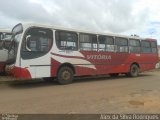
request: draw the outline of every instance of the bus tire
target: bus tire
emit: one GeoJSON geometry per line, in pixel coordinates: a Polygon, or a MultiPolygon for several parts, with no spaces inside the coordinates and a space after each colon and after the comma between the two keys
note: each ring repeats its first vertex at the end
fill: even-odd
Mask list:
{"type": "Polygon", "coordinates": [[[60,69],[58,72],[58,73],[57,77],[59,84],[64,85],[72,83],[73,79],[74,76],[73,71],[70,67],[65,66],[61,68],[60,69]]]}
{"type": "Polygon", "coordinates": [[[130,68],[130,70],[128,74],[127,75],[127,76],[132,77],[137,77],[139,73],[139,67],[135,64],[133,64],[130,68]]]}

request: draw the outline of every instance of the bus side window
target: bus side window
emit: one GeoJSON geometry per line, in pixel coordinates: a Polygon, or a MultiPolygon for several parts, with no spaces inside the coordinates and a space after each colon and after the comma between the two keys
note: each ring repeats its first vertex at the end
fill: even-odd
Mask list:
{"type": "Polygon", "coordinates": [[[109,36],[99,36],[99,51],[100,51],[114,52],[115,51],[114,40],[114,38],[109,36]]]}
{"type": "Polygon", "coordinates": [[[98,48],[97,37],[96,35],[82,34],[82,32],[79,36],[80,42],[80,50],[85,51],[97,51],[98,48]]]}
{"type": "Polygon", "coordinates": [[[92,51],[97,51],[98,49],[98,47],[97,36],[93,36],[95,37],[91,37],[93,38],[92,41],[92,51]]]}
{"type": "Polygon", "coordinates": [[[152,53],[157,53],[157,42],[156,41],[152,41],[151,44],[152,49],[152,53]]]}
{"type": "Polygon", "coordinates": [[[140,40],[133,39],[129,39],[129,48],[131,53],[140,53],[141,52],[140,41],[140,40]]]}
{"type": "Polygon", "coordinates": [[[128,40],[125,38],[116,37],[115,40],[115,45],[117,45],[117,52],[124,52],[124,53],[128,52],[128,40]]]}
{"type": "Polygon", "coordinates": [[[142,40],[141,43],[142,54],[143,53],[151,53],[151,45],[149,41],[142,40]]]}
{"type": "Polygon", "coordinates": [[[77,50],[78,48],[78,37],[77,33],[68,31],[61,31],[57,30],[56,33],[56,41],[57,47],[61,50],[77,50]]]}

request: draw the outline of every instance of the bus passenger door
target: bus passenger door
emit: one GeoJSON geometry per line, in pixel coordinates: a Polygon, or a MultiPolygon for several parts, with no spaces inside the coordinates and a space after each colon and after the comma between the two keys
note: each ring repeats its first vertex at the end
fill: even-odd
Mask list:
{"type": "Polygon", "coordinates": [[[52,46],[53,40],[53,34],[52,30],[48,29],[38,28],[30,28],[24,36],[22,45],[21,50],[21,67],[23,68],[27,68],[27,69],[31,76],[33,78],[50,77],[51,66],[50,59],[51,58],[50,51],[52,46]]]}

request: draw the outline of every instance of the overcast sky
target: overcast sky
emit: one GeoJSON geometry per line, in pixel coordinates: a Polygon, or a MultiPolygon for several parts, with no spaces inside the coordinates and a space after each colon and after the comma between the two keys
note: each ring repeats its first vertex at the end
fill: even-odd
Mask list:
{"type": "Polygon", "coordinates": [[[142,37],[150,37],[158,39],[160,45],[160,0],[0,0],[0,28],[11,28],[15,25],[20,22],[31,22],[42,23],[52,25],[56,25],[65,27],[70,28],[80,29],[90,31],[105,32],[121,34],[127,35],[136,34],[142,37]]]}

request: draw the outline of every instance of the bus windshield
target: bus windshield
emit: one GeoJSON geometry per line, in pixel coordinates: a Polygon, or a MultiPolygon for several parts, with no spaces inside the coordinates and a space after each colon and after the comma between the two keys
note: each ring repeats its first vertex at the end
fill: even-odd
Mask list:
{"type": "Polygon", "coordinates": [[[17,25],[13,28],[12,33],[11,43],[9,48],[8,57],[8,62],[6,63],[10,64],[13,64],[15,62],[17,54],[19,44],[21,36],[23,31],[22,26],[23,25],[19,24],[17,25]]]}

